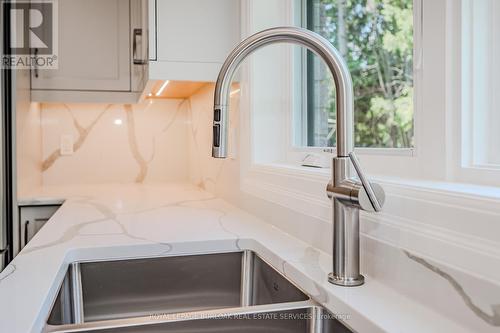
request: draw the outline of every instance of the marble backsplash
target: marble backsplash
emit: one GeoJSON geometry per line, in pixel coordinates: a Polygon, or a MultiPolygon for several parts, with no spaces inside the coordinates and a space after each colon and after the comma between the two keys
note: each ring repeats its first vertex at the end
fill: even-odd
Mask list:
{"type": "Polygon", "coordinates": [[[57,185],[99,183],[133,183],[185,181],[189,179],[188,140],[190,128],[187,120],[189,101],[184,99],[150,99],[137,104],[46,104],[40,104],[41,138],[42,159],[39,164],[43,185],[57,185]],[[72,146],[73,153],[64,150],[72,146]]]}
{"type": "Polygon", "coordinates": [[[42,158],[42,153],[41,116],[41,105],[38,103],[29,103],[30,89],[30,80],[29,71],[20,71],[17,80],[18,87],[16,95],[18,99],[16,114],[16,150],[17,180],[17,192],[22,193],[42,185],[42,174],[40,165],[42,158]]]}
{"type": "MultiPolygon", "coordinates": [[[[239,190],[239,163],[237,159],[217,160],[211,158],[212,111],[214,84],[204,84],[197,91],[179,98],[148,98],[136,104],[32,103],[17,112],[17,156],[18,188],[20,196],[40,186],[121,183],[191,182],[205,189],[215,192],[215,187],[224,190],[239,190]],[[226,177],[219,177],[223,171],[226,177]]],[[[231,95],[231,128],[238,128],[238,114],[239,88],[236,84],[231,95]]],[[[237,146],[238,142],[231,140],[230,147],[237,146]]],[[[231,131],[230,136],[234,136],[235,131],[231,131]]]]}

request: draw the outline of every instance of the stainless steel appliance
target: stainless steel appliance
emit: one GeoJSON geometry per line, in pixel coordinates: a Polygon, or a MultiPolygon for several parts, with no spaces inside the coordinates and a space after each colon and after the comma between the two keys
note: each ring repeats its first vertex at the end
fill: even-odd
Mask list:
{"type": "MultiPolygon", "coordinates": [[[[13,256],[13,240],[18,237],[18,231],[14,226],[14,222],[18,220],[16,193],[16,177],[15,156],[16,146],[15,136],[16,110],[23,108],[29,108],[30,99],[29,96],[29,71],[25,70],[9,69],[0,67],[0,88],[1,100],[0,107],[1,111],[0,120],[0,272],[6,266],[13,256]]],[[[14,2],[0,1],[0,53],[2,56],[6,54],[12,54],[10,47],[10,40],[11,36],[10,29],[11,25],[9,11],[9,7],[14,2]]]]}
{"type": "MultiPolygon", "coordinates": [[[[3,171],[0,178],[0,189],[3,189],[0,192],[0,255],[0,271],[2,271],[6,264],[7,260],[8,251],[8,247],[7,232],[8,234],[7,226],[4,215],[5,215],[4,202],[5,198],[3,191],[4,187],[3,176],[3,171]]],[[[0,91],[2,96],[1,103],[1,108],[2,119],[5,110],[4,103],[4,91],[3,72],[0,81],[0,91]]],[[[3,154],[0,154],[0,165],[3,165],[3,154]]],[[[3,139],[1,134],[0,137],[0,147],[3,147],[3,139]]],[[[3,128],[3,126],[0,127],[3,128]]]]}

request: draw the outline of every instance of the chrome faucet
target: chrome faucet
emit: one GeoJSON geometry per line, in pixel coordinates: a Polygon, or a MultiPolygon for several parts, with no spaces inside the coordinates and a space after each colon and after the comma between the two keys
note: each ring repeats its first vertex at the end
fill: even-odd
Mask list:
{"type": "Polygon", "coordinates": [[[293,27],[278,27],[265,30],[249,37],[240,43],[231,53],[223,65],[216,83],[214,101],[213,146],[211,155],[215,158],[227,158],[228,124],[228,110],[231,84],[233,77],[241,62],[253,52],[267,45],[278,43],[290,43],[302,46],[312,51],[322,58],[332,73],[336,88],[336,120],[337,156],[333,158],[332,169],[332,179],[327,186],[328,197],[332,200],[333,212],[333,272],[329,274],[329,281],[334,284],[344,286],[358,286],[364,284],[364,278],[360,273],[359,246],[359,209],[379,212],[385,200],[385,195],[381,186],[368,182],[353,151],[353,93],[352,80],[346,64],[336,49],[324,38],[318,34],[305,29],[293,27]],[[351,164],[353,165],[359,179],[351,178],[351,164]]]}

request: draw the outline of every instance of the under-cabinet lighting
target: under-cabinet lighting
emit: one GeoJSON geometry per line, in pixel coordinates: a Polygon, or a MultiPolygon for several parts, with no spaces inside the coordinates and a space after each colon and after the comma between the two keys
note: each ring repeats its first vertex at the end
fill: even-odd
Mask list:
{"type": "Polygon", "coordinates": [[[230,96],[232,96],[239,93],[241,90],[242,89],[237,89],[233,90],[230,94],[230,96]]]}
{"type": "Polygon", "coordinates": [[[123,124],[123,120],[118,118],[119,119],[115,119],[114,122],[115,125],[120,126],[123,124]]]}
{"type": "Polygon", "coordinates": [[[161,96],[161,95],[170,82],[169,80],[168,80],[164,82],[158,91],[155,95],[157,97],[161,96]]]}

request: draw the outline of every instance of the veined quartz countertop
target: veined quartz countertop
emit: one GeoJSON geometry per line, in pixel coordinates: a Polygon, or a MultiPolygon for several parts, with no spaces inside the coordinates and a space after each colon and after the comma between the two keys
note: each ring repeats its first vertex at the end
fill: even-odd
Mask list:
{"type": "Polygon", "coordinates": [[[44,227],[0,275],[0,332],[17,333],[40,332],[43,328],[69,263],[80,260],[108,259],[225,251],[248,249],[256,252],[332,312],[346,319],[344,323],[356,331],[369,333],[384,332],[455,332],[468,332],[468,330],[420,304],[367,276],[365,285],[353,288],[335,286],[327,282],[327,275],[331,271],[332,257],[265,222],[192,185],[184,184],[158,185],[115,185],[51,187],[25,194],[20,199],[22,204],[64,201],[63,205],[44,227]]]}

